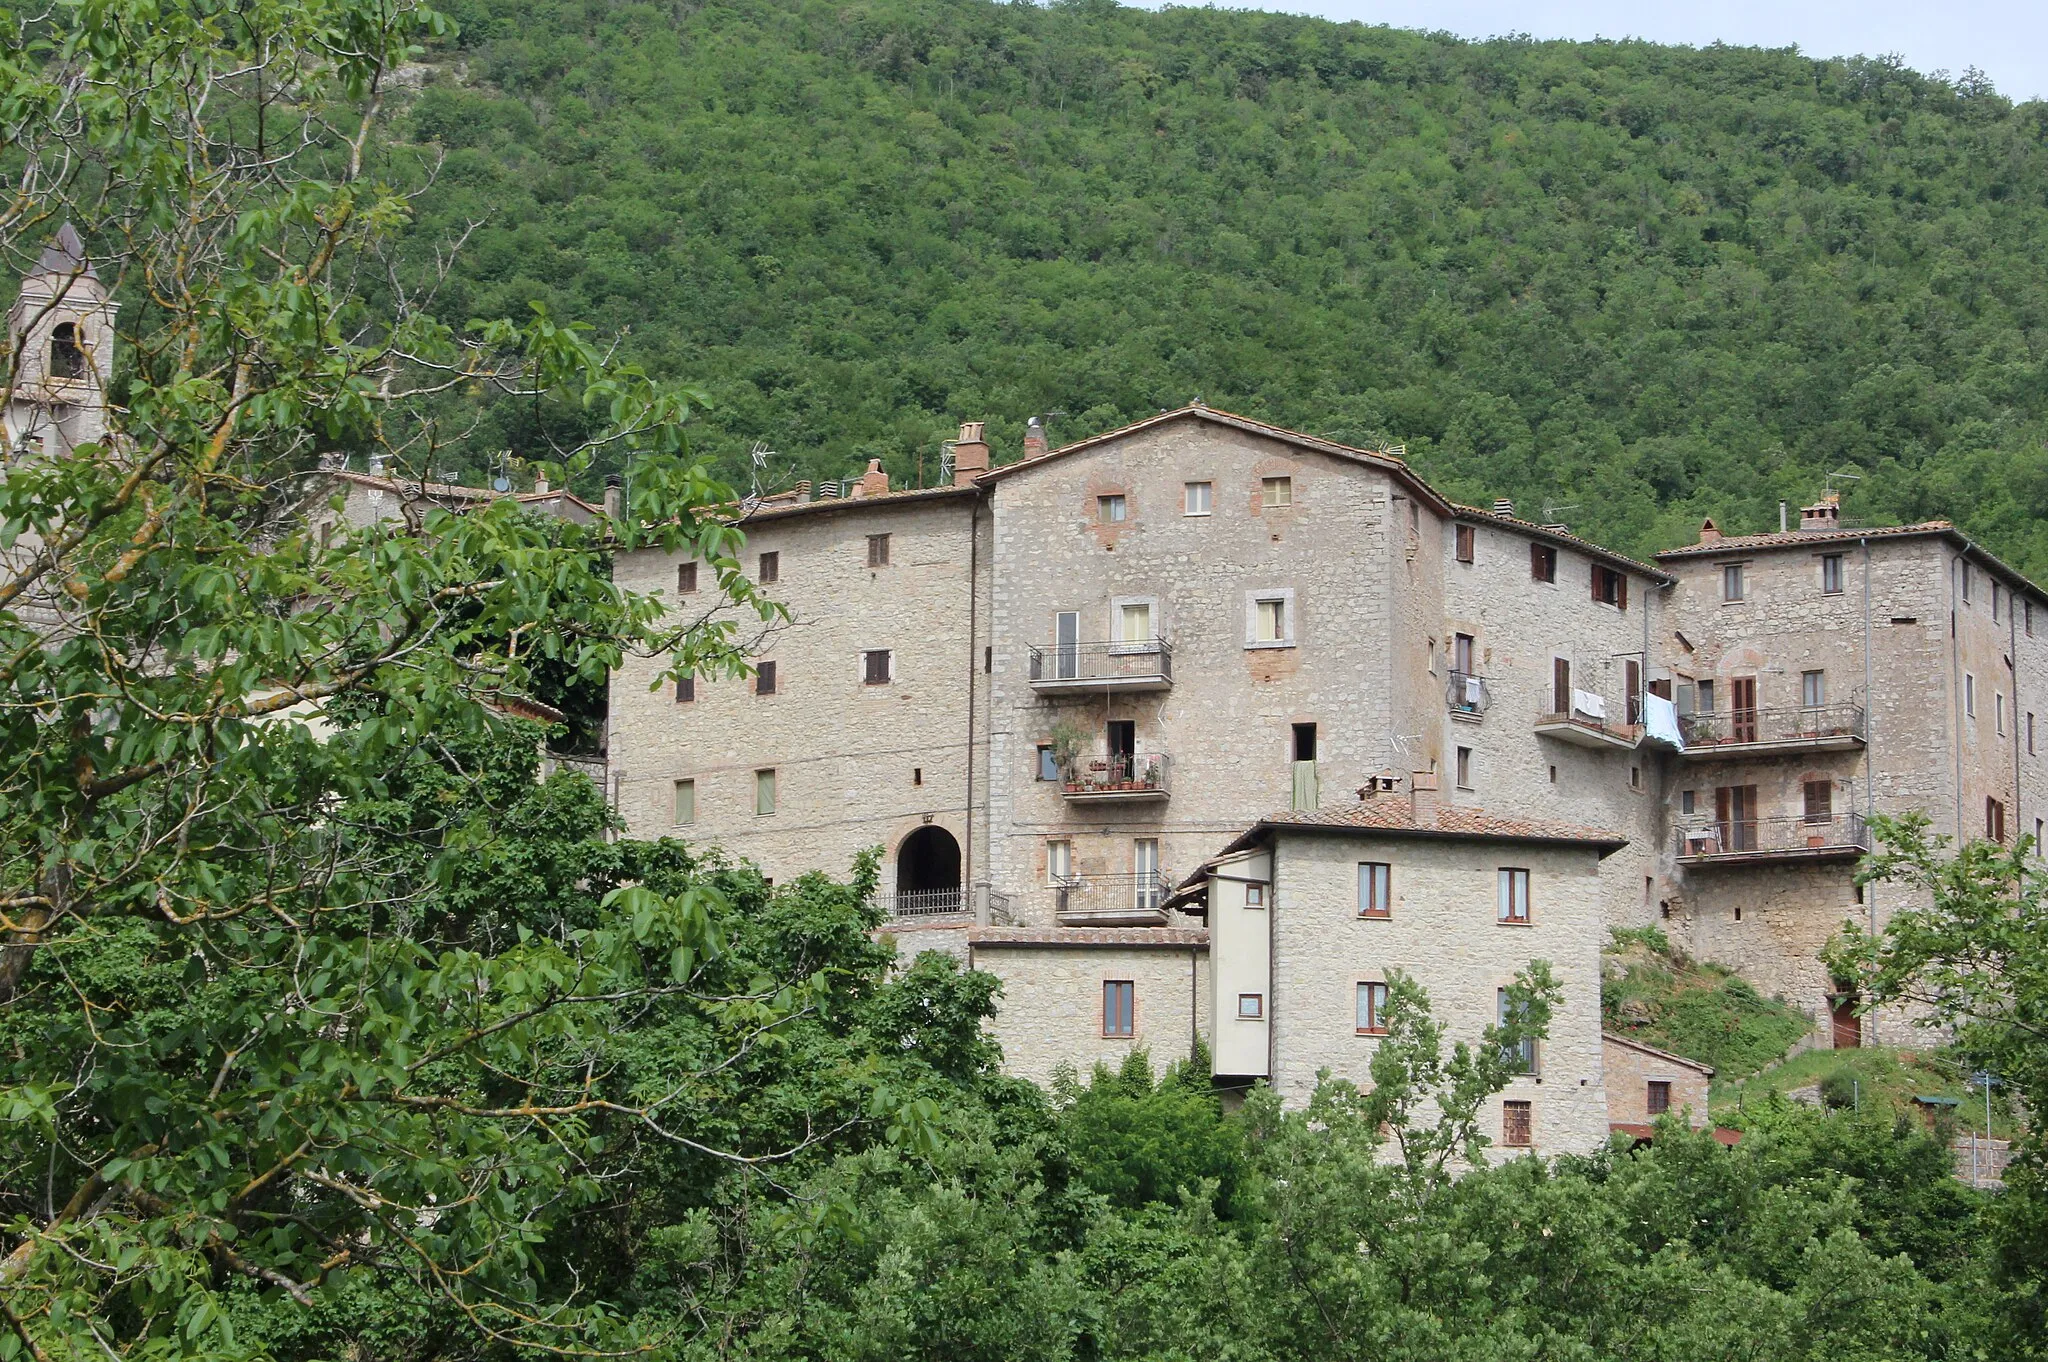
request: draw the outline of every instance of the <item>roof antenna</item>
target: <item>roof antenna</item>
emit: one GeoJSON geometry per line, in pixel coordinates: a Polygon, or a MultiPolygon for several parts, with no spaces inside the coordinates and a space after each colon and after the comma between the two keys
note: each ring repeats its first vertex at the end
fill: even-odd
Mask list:
{"type": "Polygon", "coordinates": [[[1829,472],[1826,476],[1824,483],[1824,495],[1832,497],[1839,497],[1839,492],[1835,485],[1836,481],[1862,480],[1863,475],[1849,469],[1840,469],[1829,472]]]}

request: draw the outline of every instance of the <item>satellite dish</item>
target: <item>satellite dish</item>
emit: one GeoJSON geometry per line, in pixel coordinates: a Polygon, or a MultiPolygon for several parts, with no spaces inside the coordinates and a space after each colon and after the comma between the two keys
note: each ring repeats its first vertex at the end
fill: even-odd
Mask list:
{"type": "Polygon", "coordinates": [[[501,494],[509,491],[511,486],[510,480],[501,474],[493,480],[493,489],[501,494]]]}

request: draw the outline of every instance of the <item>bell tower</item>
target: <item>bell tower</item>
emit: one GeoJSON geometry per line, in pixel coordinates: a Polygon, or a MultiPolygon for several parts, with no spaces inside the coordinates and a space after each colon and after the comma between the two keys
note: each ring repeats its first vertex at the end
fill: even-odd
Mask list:
{"type": "Polygon", "coordinates": [[[40,453],[57,454],[107,438],[105,393],[112,376],[117,306],[97,275],[72,224],[66,222],[24,278],[19,296],[7,316],[7,356],[15,381],[0,418],[4,460],[11,462],[40,453]]]}

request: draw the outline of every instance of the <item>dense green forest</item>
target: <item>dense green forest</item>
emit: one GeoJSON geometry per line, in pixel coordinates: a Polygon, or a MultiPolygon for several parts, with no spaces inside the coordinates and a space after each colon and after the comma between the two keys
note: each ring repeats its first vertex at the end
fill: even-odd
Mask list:
{"type": "MultiPolygon", "coordinates": [[[[1501,496],[1637,552],[1689,541],[1703,513],[1746,531],[1776,527],[1776,502],[1810,500],[1839,469],[1852,522],[1948,515],[2035,573],[2048,573],[2048,356],[2048,104],[2015,105],[1975,79],[1933,80],[1885,59],[1817,60],[1787,51],[1451,38],[1251,12],[947,0],[455,0],[460,35],[436,50],[399,136],[446,149],[437,184],[417,205],[419,250],[477,224],[440,296],[443,316],[520,316],[531,300],[595,325],[654,371],[702,383],[716,402],[701,437],[735,472],[756,441],[779,451],[768,476],[845,476],[878,455],[899,479],[936,478],[938,446],[959,419],[988,418],[1001,457],[1016,457],[1025,417],[1046,412],[1055,444],[1193,399],[1356,443],[1402,443],[1424,471],[1465,500],[1501,496]]],[[[537,456],[569,413],[514,407],[491,420],[469,446],[537,456]]]]}

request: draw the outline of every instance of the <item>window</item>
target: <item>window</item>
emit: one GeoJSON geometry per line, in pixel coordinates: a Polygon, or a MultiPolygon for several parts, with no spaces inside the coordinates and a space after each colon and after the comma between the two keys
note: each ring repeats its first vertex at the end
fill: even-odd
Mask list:
{"type": "Polygon", "coordinates": [[[1112,616],[1112,639],[1119,644],[1149,645],[1157,639],[1154,621],[1154,602],[1149,599],[1136,600],[1120,600],[1113,603],[1112,616]]]}
{"type": "Polygon", "coordinates": [[[1103,988],[1103,1036],[1109,1038],[1130,1038],[1134,1036],[1134,983],[1130,981],[1105,981],[1103,988]]]}
{"type": "Polygon", "coordinates": [[[675,699],[678,704],[692,703],[696,698],[695,676],[685,676],[677,679],[675,685],[675,699]]]}
{"type": "Polygon", "coordinates": [[[1532,1129],[1532,1104],[1525,1100],[1509,1100],[1502,1103],[1502,1145],[1508,1147],[1526,1148],[1533,1146],[1532,1129]]]}
{"type": "Polygon", "coordinates": [[[756,693],[763,696],[775,694],[777,690],[777,664],[773,661],[763,661],[756,664],[756,693]]]}
{"type": "Polygon", "coordinates": [[[1826,702],[1825,670],[1809,670],[1801,673],[1801,705],[1807,709],[1821,708],[1826,702]]]}
{"type": "Polygon", "coordinates": [[[1473,526],[1460,524],[1454,527],[1455,558],[1459,562],[1469,564],[1475,562],[1476,532],[1473,526]]]}
{"type": "Polygon", "coordinates": [[[1292,501],[1291,490],[1291,479],[1287,477],[1268,477],[1262,479],[1262,506],[1269,508],[1290,506],[1292,501]]]}
{"type": "Polygon", "coordinates": [[[1993,622],[1998,622],[2001,616],[2002,588],[2001,584],[1994,580],[1991,591],[1991,614],[1993,622]]]}
{"type": "Polygon", "coordinates": [[[1696,790],[1688,789],[1681,792],[1680,800],[1681,804],[1681,813],[1689,816],[1695,814],[1697,805],[1696,790]]]}
{"type": "Polygon", "coordinates": [[[1456,784],[1459,789],[1469,790],[1473,788],[1472,781],[1472,764],[1473,750],[1469,747],[1460,746],[1456,748],[1455,762],[1456,784]]]}
{"type": "Polygon", "coordinates": [[[1502,868],[1498,870],[1497,893],[1498,921],[1505,924],[1530,924],[1530,871],[1520,868],[1502,868]]]}
{"type": "Polygon", "coordinates": [[[696,808],[696,791],[694,779],[683,779],[674,781],[673,792],[673,823],[682,826],[694,824],[696,808]]]}
{"type": "Polygon", "coordinates": [[[2005,697],[2002,692],[1995,692],[1995,732],[2002,737],[2006,731],[2005,706],[2005,697]]]}
{"type": "Polygon", "coordinates": [[[1120,493],[1098,496],[1098,522],[1107,524],[1123,522],[1126,518],[1126,497],[1120,493]]]}
{"type": "Polygon", "coordinates": [[[1237,1016],[1241,1019],[1261,1019],[1263,1015],[1263,995],[1255,993],[1243,993],[1238,995],[1238,1005],[1237,1016]]]}
{"type": "Polygon", "coordinates": [[[866,535],[867,549],[867,565],[871,568],[890,565],[890,535],[885,533],[866,535]]]}
{"type": "Polygon", "coordinates": [[[1624,673],[1626,720],[1631,726],[1644,723],[1643,706],[1642,665],[1637,659],[1628,659],[1624,665],[1624,673]]]}
{"type": "Polygon", "coordinates": [[[2003,843],[2005,839],[2005,807],[2003,802],[1995,798],[1986,797],[1986,838],[1997,843],[2003,843]]]}
{"type": "Polygon", "coordinates": [[[1553,584],[1556,580],[1557,560],[1556,548],[1548,545],[1532,543],[1530,547],[1531,569],[1531,580],[1553,584]]]}
{"type": "Polygon", "coordinates": [[[1973,572],[1970,564],[1964,561],[1961,565],[1960,581],[1962,602],[1967,604],[1972,600],[1973,572]]]}
{"type": "Polygon", "coordinates": [[[1828,780],[1803,781],[1804,821],[1809,824],[1824,824],[1832,821],[1832,795],[1833,783],[1828,780]]]}
{"type": "Polygon", "coordinates": [[[1159,844],[1157,838],[1135,838],[1133,842],[1133,858],[1132,865],[1135,884],[1134,907],[1141,909],[1153,909],[1158,907],[1164,896],[1164,886],[1160,875],[1159,844]]]}
{"type": "Polygon", "coordinates": [[[1052,744],[1039,744],[1036,748],[1037,757],[1036,778],[1041,781],[1056,781],[1060,779],[1060,774],[1056,752],[1052,744]]]}
{"type": "Polygon", "coordinates": [[[1548,766],[1548,782],[1552,784],[1558,783],[1558,768],[1553,764],[1548,766]]]}
{"type": "Polygon", "coordinates": [[[1643,788],[1641,770],[1640,765],[1630,765],[1629,788],[1639,791],[1643,788]]]}
{"type": "Polygon", "coordinates": [[[865,650],[863,654],[863,682],[868,685],[879,685],[888,684],[892,678],[892,654],[890,650],[865,650]]]}
{"type": "Polygon", "coordinates": [[[1667,1113],[1670,1109],[1671,1085],[1668,1080],[1649,1080],[1647,1084],[1646,1101],[1646,1112],[1653,1117],[1667,1113]]]}
{"type": "Polygon", "coordinates": [[[1356,1005],[1356,1030],[1358,1034],[1385,1035],[1387,1027],[1388,986],[1382,982],[1361,982],[1357,984],[1356,1005]]]}
{"type": "Polygon", "coordinates": [[[1716,787],[1715,827],[1722,851],[1753,851],[1757,849],[1758,833],[1758,787],[1754,785],[1716,787]]]}
{"type": "Polygon", "coordinates": [[[1964,690],[1965,712],[1966,716],[1974,717],[1976,712],[1975,682],[1974,675],[1966,673],[1964,677],[1964,690]]]}
{"type": "Polygon", "coordinates": [[[762,584],[776,583],[779,579],[779,552],[769,551],[760,554],[757,574],[758,582],[762,584]]]}
{"type": "Polygon", "coordinates": [[[1703,679],[1696,682],[1697,709],[1700,714],[1712,714],[1716,707],[1716,682],[1711,679],[1703,679]]]}
{"type": "Polygon", "coordinates": [[[1387,918],[1391,916],[1391,866],[1387,863],[1365,862],[1358,865],[1358,915],[1362,917],[1387,918]]]}
{"type": "Polygon", "coordinates": [[[1055,884],[1072,881],[1072,842],[1063,838],[1046,842],[1048,880],[1055,884]]]}
{"type": "Polygon", "coordinates": [[[1297,762],[1314,762],[1317,758],[1317,725],[1311,722],[1306,723],[1295,723],[1291,725],[1291,741],[1292,759],[1297,762]]]}
{"type": "Polygon", "coordinates": [[[1622,609],[1627,608],[1627,574],[1599,564],[1594,564],[1591,569],[1591,592],[1593,600],[1622,609]]]}
{"type": "Polygon", "coordinates": [[[1209,516],[1212,512],[1212,497],[1213,487],[1209,481],[1184,483],[1184,514],[1188,516],[1209,516]]]}
{"type": "Polygon", "coordinates": [[[2036,755],[2035,734],[2035,716],[2033,712],[2027,712],[2026,717],[2025,730],[2027,751],[2029,755],[2036,755]]]}
{"type": "Polygon", "coordinates": [[[1839,554],[1827,554],[1821,556],[1821,588],[1824,594],[1840,594],[1844,591],[1843,580],[1843,556],[1839,554]]]}
{"type": "Polygon", "coordinates": [[[677,565],[677,590],[679,595],[693,594],[698,588],[698,562],[690,561],[677,565]]]}
{"type": "Polygon", "coordinates": [[[1293,628],[1293,594],[1290,589],[1247,593],[1247,647],[1290,647],[1294,645],[1293,628]]]}
{"type": "Polygon", "coordinates": [[[1244,890],[1244,906],[1249,909],[1262,909],[1265,905],[1265,896],[1266,886],[1262,883],[1246,883],[1244,890]]]}
{"type": "Polygon", "coordinates": [[[61,379],[77,379],[85,376],[85,356],[80,344],[76,324],[68,322],[56,324],[52,334],[49,369],[51,377],[61,379]]]}
{"type": "Polygon", "coordinates": [[[1745,564],[1724,564],[1722,571],[1722,599],[1725,603],[1745,600],[1745,564]]]}
{"type": "Polygon", "coordinates": [[[1475,671],[1476,638],[1470,634],[1456,633],[1453,642],[1452,670],[1461,675],[1470,677],[1475,671]]]}
{"type": "MultiPolygon", "coordinates": [[[[1503,1047],[1502,1057],[1510,1062],[1518,1072],[1532,1074],[1537,1073],[1537,1051],[1534,1036],[1529,1036],[1512,1045],[1503,1047]]],[[[1527,1004],[1516,1005],[1506,987],[1496,990],[1497,1004],[1497,1019],[1500,1026],[1506,1027],[1525,1018],[1527,1014],[1527,1004]]]]}
{"type": "Polygon", "coordinates": [[[776,812],[777,798],[777,774],[774,768],[766,768],[755,771],[755,811],[757,815],[771,815],[776,812]]]}
{"type": "Polygon", "coordinates": [[[913,772],[912,785],[918,787],[923,786],[923,771],[921,767],[914,767],[913,772]]]}

